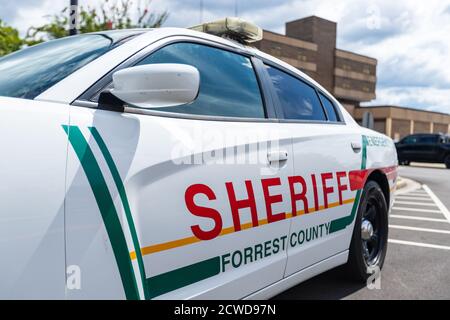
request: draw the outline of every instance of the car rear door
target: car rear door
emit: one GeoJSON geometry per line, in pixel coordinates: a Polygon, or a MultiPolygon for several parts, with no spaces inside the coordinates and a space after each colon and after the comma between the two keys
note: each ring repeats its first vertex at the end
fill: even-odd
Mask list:
{"type": "Polygon", "coordinates": [[[425,135],[420,138],[421,152],[421,159],[422,161],[431,162],[439,162],[438,155],[438,146],[440,142],[439,135],[425,135]]]}
{"type": "Polygon", "coordinates": [[[423,135],[420,134],[408,137],[407,137],[403,146],[402,152],[406,160],[411,161],[427,162],[432,160],[434,152],[434,136],[430,135],[423,135]]]}
{"type": "Polygon", "coordinates": [[[271,80],[278,100],[278,111],[283,125],[292,135],[294,158],[294,175],[291,179],[290,187],[292,203],[291,208],[291,230],[288,242],[288,261],[285,276],[289,275],[348,249],[353,228],[352,209],[355,199],[355,191],[350,191],[349,172],[360,169],[361,163],[362,137],[355,126],[346,125],[332,98],[292,72],[275,65],[266,65],[266,69],[271,80]]]}
{"type": "Polygon", "coordinates": [[[133,113],[123,113],[72,106],[70,126],[66,128],[71,145],[68,155],[66,208],[67,212],[67,263],[79,265],[83,271],[83,290],[69,292],[69,298],[101,297],[112,298],[242,298],[283,278],[287,259],[287,238],[291,222],[284,217],[290,206],[287,180],[293,173],[292,145],[289,130],[280,130],[280,124],[270,118],[271,100],[263,94],[251,57],[193,40],[174,42],[168,38],[160,49],[144,57],[138,64],[165,63],[182,63],[195,66],[200,72],[201,81],[199,97],[192,104],[149,111],[128,108],[133,113]]]}

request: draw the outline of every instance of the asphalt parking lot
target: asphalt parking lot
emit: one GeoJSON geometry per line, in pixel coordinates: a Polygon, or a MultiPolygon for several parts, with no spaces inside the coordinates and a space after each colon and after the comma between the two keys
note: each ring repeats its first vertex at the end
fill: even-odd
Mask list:
{"type": "Polygon", "coordinates": [[[355,300],[378,299],[450,299],[450,217],[449,213],[450,203],[450,171],[439,165],[413,165],[408,167],[400,167],[400,176],[419,182],[418,189],[410,189],[398,192],[390,218],[389,239],[388,250],[384,267],[381,273],[380,287],[371,289],[363,285],[352,283],[345,279],[337,268],[309,280],[276,296],[275,299],[346,299],[355,300]]]}

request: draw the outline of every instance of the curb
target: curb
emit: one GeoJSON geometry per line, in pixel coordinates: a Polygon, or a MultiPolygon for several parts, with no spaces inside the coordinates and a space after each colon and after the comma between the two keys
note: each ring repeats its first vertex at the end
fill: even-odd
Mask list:
{"type": "Polygon", "coordinates": [[[420,189],[422,187],[420,183],[417,182],[410,179],[399,177],[397,181],[395,194],[400,194],[410,192],[414,190],[420,189]]]}
{"type": "Polygon", "coordinates": [[[396,189],[399,190],[407,186],[407,183],[404,178],[399,177],[396,184],[396,189]]]}

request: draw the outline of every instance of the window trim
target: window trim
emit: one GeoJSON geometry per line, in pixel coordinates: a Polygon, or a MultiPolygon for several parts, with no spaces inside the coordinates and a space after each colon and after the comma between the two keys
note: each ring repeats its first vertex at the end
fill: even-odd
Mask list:
{"type": "Polygon", "coordinates": [[[318,95],[324,109],[325,110],[328,121],[329,122],[339,122],[343,121],[341,120],[342,118],[340,114],[337,110],[338,109],[333,101],[321,90],[318,90],[317,88],[318,95]],[[329,117],[327,109],[325,106],[323,101],[322,100],[322,96],[330,102],[334,111],[337,121],[333,121],[329,120],[329,117]]]}
{"type": "Polygon", "coordinates": [[[98,109],[98,103],[91,100],[95,95],[100,93],[112,80],[112,74],[117,71],[135,65],[153,53],[167,46],[177,43],[190,43],[199,44],[226,51],[241,55],[249,59],[256,77],[264,111],[264,118],[235,117],[181,113],[168,112],[125,106],[124,112],[129,113],[176,118],[204,120],[208,120],[246,122],[279,122],[275,114],[273,102],[267,87],[267,82],[262,77],[261,68],[258,64],[258,60],[253,53],[216,42],[191,36],[172,36],[158,40],[162,43],[151,49],[144,49],[138,52],[111,70],[89,88],[74,101],[71,105],[98,109]]]}
{"type": "Polygon", "coordinates": [[[274,103],[278,118],[281,123],[306,123],[327,124],[346,125],[346,123],[339,107],[338,108],[331,98],[330,99],[329,94],[326,93],[310,81],[304,78],[300,75],[287,68],[280,65],[275,62],[265,58],[259,57],[262,63],[272,67],[278,69],[283,72],[310,86],[315,90],[316,94],[326,118],[326,120],[315,120],[293,119],[288,119],[284,118],[284,113],[281,107],[281,104],[278,98],[278,95],[274,86],[266,69],[263,70],[267,74],[267,78],[269,82],[271,93],[274,97],[274,103]],[[335,109],[338,121],[332,121],[328,120],[328,116],[318,93],[322,93],[325,97],[329,98],[333,105],[335,109]]]}
{"type": "MultiPolygon", "coordinates": [[[[201,44],[228,51],[248,57],[252,63],[259,86],[264,109],[266,114],[266,118],[227,117],[221,116],[199,115],[176,113],[146,109],[136,108],[125,106],[124,112],[127,113],[185,119],[212,121],[243,122],[295,123],[326,124],[347,125],[339,107],[333,101],[329,94],[318,88],[312,83],[297,73],[275,62],[250,51],[223,44],[215,41],[194,36],[172,35],[160,39],[137,52],[109,71],[93,85],[87,89],[75,100],[70,104],[75,106],[98,109],[98,103],[90,100],[93,96],[98,94],[103,89],[112,81],[112,74],[117,71],[132,66],[152,53],[166,46],[174,43],[187,42],[201,44]],[[322,93],[332,101],[339,119],[338,122],[318,120],[285,119],[279,104],[277,95],[267,71],[264,67],[264,64],[277,68],[306,83],[314,88],[322,105],[318,92],[322,93]],[[154,48],[153,45],[159,42],[154,48]]],[[[325,109],[324,114],[327,116],[325,109]]]]}

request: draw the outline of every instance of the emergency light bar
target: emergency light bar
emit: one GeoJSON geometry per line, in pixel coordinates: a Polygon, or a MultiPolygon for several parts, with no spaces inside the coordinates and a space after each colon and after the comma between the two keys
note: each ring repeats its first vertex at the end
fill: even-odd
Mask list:
{"type": "Polygon", "coordinates": [[[227,17],[227,18],[212,22],[206,23],[196,26],[189,28],[196,31],[203,32],[214,35],[223,37],[227,37],[240,42],[246,43],[250,43],[262,40],[263,36],[263,30],[259,27],[254,24],[239,18],[235,17],[227,17]]]}

